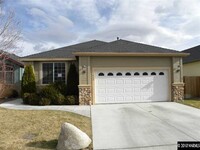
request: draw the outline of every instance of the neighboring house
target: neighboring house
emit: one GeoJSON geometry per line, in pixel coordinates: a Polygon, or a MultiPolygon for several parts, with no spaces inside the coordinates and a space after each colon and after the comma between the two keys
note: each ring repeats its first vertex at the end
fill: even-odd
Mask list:
{"type": "Polygon", "coordinates": [[[195,98],[200,97],[200,63],[200,46],[196,46],[191,48],[190,48],[183,51],[185,53],[189,53],[191,54],[187,57],[183,58],[183,73],[185,85],[185,98],[195,98]]]}
{"type": "Polygon", "coordinates": [[[0,65],[0,98],[2,98],[10,96],[12,94],[12,90],[16,90],[20,95],[21,84],[20,83],[22,76],[24,65],[21,61],[20,61],[18,56],[14,54],[10,54],[6,53],[7,54],[0,54],[0,58],[1,62],[3,58],[5,61],[6,62],[2,64],[2,63],[0,65]]]}
{"type": "Polygon", "coordinates": [[[183,99],[184,92],[184,88],[182,66],[182,58],[189,54],[167,49],[133,42],[124,40],[118,40],[111,42],[105,42],[94,40],[88,42],[82,43],[61,48],[24,57],[22,60],[25,64],[32,64],[34,67],[37,85],[39,87],[58,80],[66,82],[69,63],[74,62],[79,66],[79,103],[84,105],[91,104],[114,103],[146,102],[157,101],[175,101],[183,99]]]}
{"type": "Polygon", "coordinates": [[[185,53],[189,53],[191,54],[187,57],[183,58],[183,75],[186,76],[200,76],[200,46],[195,46],[197,47],[193,47],[189,49],[182,51],[185,53]]]}

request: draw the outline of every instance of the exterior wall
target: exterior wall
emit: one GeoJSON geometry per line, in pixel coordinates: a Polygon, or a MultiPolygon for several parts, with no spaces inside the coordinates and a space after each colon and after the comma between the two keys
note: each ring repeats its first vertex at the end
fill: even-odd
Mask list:
{"type": "Polygon", "coordinates": [[[199,70],[200,66],[200,61],[195,61],[197,62],[186,63],[188,64],[183,64],[183,76],[200,76],[200,68],[199,70]]]}
{"type": "Polygon", "coordinates": [[[42,62],[35,62],[33,63],[35,76],[36,84],[36,85],[40,85],[42,83],[41,80],[42,79],[40,74],[41,70],[41,65],[40,67],[41,63],[42,62]]]}
{"type": "Polygon", "coordinates": [[[91,57],[91,66],[94,67],[128,67],[171,67],[171,58],[167,58],[153,57],[91,57]]]}
{"type": "Polygon", "coordinates": [[[172,62],[173,76],[173,82],[178,83],[183,82],[183,74],[182,63],[182,59],[178,57],[174,57],[173,59],[172,57],[172,62]]]}
{"type": "Polygon", "coordinates": [[[184,90],[183,75],[183,71],[182,58],[180,57],[173,57],[172,60],[172,82],[173,80],[172,85],[172,100],[175,101],[179,101],[184,99],[184,90]]]}

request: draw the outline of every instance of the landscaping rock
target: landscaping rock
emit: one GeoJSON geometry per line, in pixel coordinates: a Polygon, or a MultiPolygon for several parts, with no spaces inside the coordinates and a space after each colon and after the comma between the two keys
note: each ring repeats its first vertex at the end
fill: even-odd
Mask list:
{"type": "Polygon", "coordinates": [[[83,132],[79,129],[73,125],[69,123],[64,123],[61,128],[61,132],[59,136],[57,147],[57,150],[68,150],[72,149],[74,150],[83,149],[87,147],[88,147],[91,142],[91,140],[86,133],[83,132]]]}

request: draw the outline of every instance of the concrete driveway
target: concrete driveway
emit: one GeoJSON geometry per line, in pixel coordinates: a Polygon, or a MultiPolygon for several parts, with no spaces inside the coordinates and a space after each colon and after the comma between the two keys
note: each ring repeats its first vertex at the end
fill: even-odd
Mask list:
{"type": "Polygon", "coordinates": [[[160,150],[164,149],[169,150],[177,150],[177,141],[200,141],[200,110],[195,108],[172,102],[157,102],[155,103],[145,103],[123,104],[101,105],[93,105],[91,109],[92,124],[93,136],[93,143],[94,149],[123,149],[156,150],[160,150]]]}

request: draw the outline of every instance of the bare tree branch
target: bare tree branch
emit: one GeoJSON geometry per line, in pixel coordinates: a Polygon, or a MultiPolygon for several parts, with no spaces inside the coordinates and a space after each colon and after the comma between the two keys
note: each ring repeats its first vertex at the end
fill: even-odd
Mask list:
{"type": "MultiPolygon", "coordinates": [[[[15,14],[15,12],[10,9],[6,9],[6,13],[3,6],[4,2],[3,0],[0,0],[0,73],[5,75],[6,61],[8,58],[9,60],[10,54],[12,54],[18,47],[18,45],[17,45],[21,37],[21,34],[20,21],[16,19],[15,14]]],[[[3,83],[5,83],[5,77],[3,80],[3,83]]],[[[0,81],[2,80],[0,76],[0,81]]]]}

